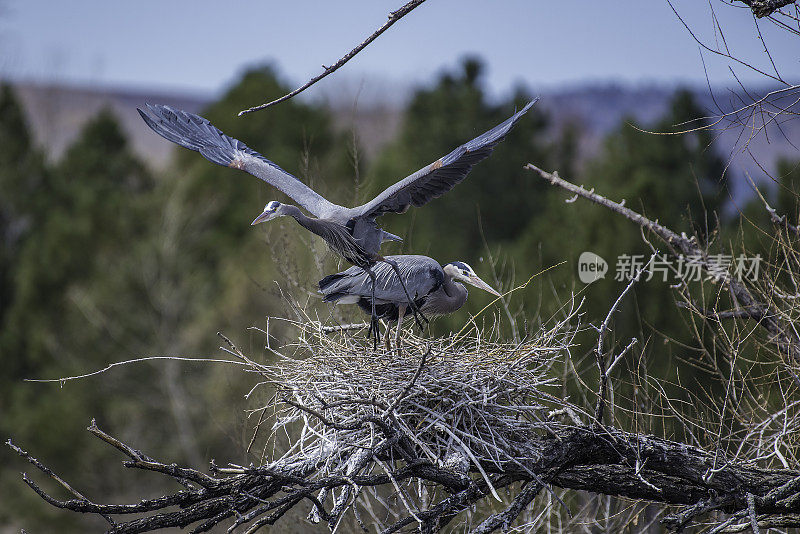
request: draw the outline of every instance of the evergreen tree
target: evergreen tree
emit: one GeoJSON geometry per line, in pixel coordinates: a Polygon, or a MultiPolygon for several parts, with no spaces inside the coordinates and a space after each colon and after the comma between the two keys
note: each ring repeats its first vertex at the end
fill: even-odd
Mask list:
{"type": "Polygon", "coordinates": [[[35,212],[35,227],[19,254],[15,282],[17,295],[9,314],[8,323],[2,337],[7,349],[25,356],[26,365],[33,366],[49,361],[66,344],[64,336],[78,336],[80,332],[66,327],[68,289],[71,284],[92,278],[103,267],[101,251],[124,247],[125,241],[142,221],[131,208],[136,194],[148,186],[150,180],[141,165],[131,154],[115,120],[109,112],[103,112],[86,126],[81,137],[66,153],[63,160],[53,174],[59,178],[52,180],[35,212]]]}
{"type": "MultiPolygon", "coordinates": [[[[149,175],[131,153],[115,119],[109,112],[102,112],[87,124],[77,142],[68,149],[45,189],[37,192],[30,230],[14,260],[14,299],[7,313],[0,337],[4,366],[0,431],[18,441],[31,443],[54,461],[64,474],[90,472],[89,463],[95,451],[92,447],[82,456],[75,456],[75,446],[84,436],[83,429],[91,416],[104,420],[109,408],[124,402],[126,397],[108,397],[111,391],[130,393],[133,387],[111,380],[97,384],[70,384],[63,388],[21,382],[25,378],[63,377],[83,373],[119,358],[119,344],[130,338],[128,319],[136,319],[134,300],[130,294],[100,291],[113,275],[109,267],[123,255],[129,243],[142,236],[145,225],[140,209],[142,199],[153,185],[149,175]],[[131,306],[126,316],[115,318],[114,329],[110,333],[103,322],[95,322],[96,312],[108,300],[125,302],[131,306]]],[[[41,510],[37,501],[3,486],[6,502],[25,501],[18,509],[41,510]]],[[[17,179],[24,184],[29,177],[20,174],[17,179]]],[[[3,476],[10,486],[16,478],[3,476]]]]}
{"type": "MultiPolygon", "coordinates": [[[[655,124],[644,127],[629,119],[608,136],[598,157],[587,163],[581,176],[564,176],[574,182],[593,188],[611,200],[625,201],[626,205],[674,230],[697,234],[702,241],[717,230],[714,213],[720,213],[725,187],[724,162],[711,147],[712,135],[705,129],[671,136],[667,133],[685,130],[690,120],[692,127],[703,126],[695,120],[703,114],[688,91],[679,90],[674,96],[668,113],[655,124]],[[642,130],[661,132],[667,135],[655,135],[642,130]]],[[[547,193],[547,207],[530,225],[517,250],[517,257],[540,258],[542,268],[566,262],[548,275],[555,288],[567,295],[571,291],[579,291],[586,299],[587,320],[600,324],[608,310],[608,303],[613,302],[628,282],[630,275],[636,262],[646,263],[651,253],[637,226],[604,208],[585,202],[581,206],[565,205],[563,192],[554,188],[547,193]],[[578,257],[584,251],[592,252],[607,260],[609,270],[606,277],[587,286],[577,280],[578,257]]],[[[666,283],[659,269],[648,282],[646,274],[615,316],[616,327],[613,333],[618,339],[643,338],[648,341],[692,340],[691,335],[675,307],[673,290],[668,286],[675,283],[675,274],[668,271],[666,283]]],[[[527,308],[535,307],[538,297],[530,293],[527,308]]],[[[659,345],[659,354],[669,354],[669,347],[659,345]]],[[[663,372],[668,372],[668,359],[664,358],[663,372]]],[[[678,260],[672,256],[669,261],[675,267],[678,260]]],[[[660,255],[666,255],[668,251],[660,247],[660,255]]],[[[587,339],[596,335],[589,331],[587,339]]]]}
{"type": "Polygon", "coordinates": [[[0,273],[0,331],[2,331],[6,313],[15,297],[13,280],[16,261],[16,257],[25,238],[29,234],[46,182],[46,173],[42,154],[35,148],[21,107],[9,85],[1,85],[0,90],[0,192],[0,273]]]}

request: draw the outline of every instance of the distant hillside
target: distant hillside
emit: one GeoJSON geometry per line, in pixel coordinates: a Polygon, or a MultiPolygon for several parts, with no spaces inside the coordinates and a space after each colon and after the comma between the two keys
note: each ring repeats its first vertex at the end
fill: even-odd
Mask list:
{"type": "MultiPolygon", "coordinates": [[[[650,125],[666,113],[675,87],[647,86],[636,87],[607,84],[582,86],[542,93],[542,105],[551,115],[555,128],[559,129],[569,122],[580,125],[583,134],[580,145],[583,160],[596,154],[600,147],[604,136],[619,125],[621,121],[633,119],[640,125],[650,125]]],[[[777,162],[781,157],[800,161],[800,121],[788,114],[782,116],[780,123],[770,120],[775,109],[765,106],[764,112],[757,114],[755,129],[731,127],[731,121],[721,120],[713,126],[716,133],[716,148],[729,163],[735,199],[749,196],[751,190],[744,179],[744,173],[748,173],[757,181],[770,181],[765,172],[773,173],[777,162]],[[769,124],[766,128],[759,127],[762,119],[769,124]]],[[[741,98],[733,91],[716,90],[712,96],[706,88],[695,90],[697,101],[714,123],[721,114],[738,110],[747,102],[763,97],[770,89],[751,90],[747,99],[741,98]]],[[[788,97],[779,103],[796,116],[800,111],[800,105],[788,97]]],[[[752,122],[752,118],[745,112],[736,116],[743,122],[752,122]]],[[[683,126],[689,130],[693,124],[683,126]]]]}
{"type": "MultiPolygon", "coordinates": [[[[192,112],[199,112],[211,99],[207,97],[128,90],[96,89],[81,87],[16,83],[15,87],[29,115],[36,139],[51,157],[58,157],[77,135],[84,123],[106,105],[117,114],[137,153],[151,166],[159,168],[166,164],[173,146],[156,136],[142,123],[135,108],[147,102],[168,104],[192,112]]],[[[627,86],[606,84],[581,86],[542,92],[540,105],[551,115],[555,134],[568,123],[578,124],[581,131],[581,160],[585,161],[598,152],[604,135],[619,125],[623,119],[631,118],[646,126],[665,113],[674,88],[655,86],[627,86]]],[[[735,178],[740,178],[745,171],[760,180],[766,178],[758,163],[771,173],[779,157],[800,159],[800,120],[787,120],[778,127],[773,123],[766,132],[759,132],[747,146],[749,151],[741,152],[748,135],[740,129],[720,130],[717,146],[731,161],[731,170],[735,178]]],[[[355,131],[362,151],[369,160],[396,134],[400,125],[400,110],[390,104],[382,105],[373,104],[369,107],[343,107],[332,110],[336,128],[345,131],[355,131]]],[[[698,100],[710,115],[718,115],[720,107],[727,112],[742,104],[730,93],[711,96],[706,89],[697,92],[698,100]]],[[[737,198],[742,192],[739,184],[736,193],[737,198]]]]}
{"type": "Polygon", "coordinates": [[[119,119],[137,154],[146,162],[156,168],[164,167],[173,147],[151,132],[138,115],[136,107],[148,103],[163,103],[197,113],[210,99],[186,95],[164,94],[129,90],[99,89],[70,86],[15,83],[14,88],[26,109],[35,138],[50,158],[57,158],[74,140],[87,120],[104,108],[110,108],[119,119]]]}

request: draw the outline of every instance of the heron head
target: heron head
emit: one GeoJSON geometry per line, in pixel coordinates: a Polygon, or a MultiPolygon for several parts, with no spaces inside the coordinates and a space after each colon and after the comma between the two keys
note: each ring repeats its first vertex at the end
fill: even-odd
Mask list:
{"type": "Polygon", "coordinates": [[[262,213],[252,221],[251,225],[255,225],[259,223],[265,222],[282,215],[280,208],[284,205],[277,201],[269,201],[266,205],[262,213]]]}
{"type": "Polygon", "coordinates": [[[477,276],[472,268],[467,263],[456,261],[448,264],[443,268],[444,272],[454,280],[461,281],[482,289],[496,296],[500,296],[500,293],[498,292],[477,276]]]}

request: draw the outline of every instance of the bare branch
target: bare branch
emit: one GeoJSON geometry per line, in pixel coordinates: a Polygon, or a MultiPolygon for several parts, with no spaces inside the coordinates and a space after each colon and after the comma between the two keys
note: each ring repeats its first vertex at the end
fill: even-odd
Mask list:
{"type": "MultiPolygon", "coordinates": [[[[594,423],[598,428],[602,423],[605,399],[607,388],[607,375],[604,346],[604,341],[608,331],[611,318],[626,295],[640,279],[641,275],[650,265],[659,252],[655,251],[646,265],[642,266],[628,284],[613,304],[601,325],[599,329],[597,345],[595,349],[595,355],[596,361],[599,371],[599,383],[597,403],[595,408],[594,423]]],[[[629,349],[635,341],[634,339],[628,347],[629,349]]],[[[628,351],[626,348],[622,354],[628,351]]]]}
{"type": "Polygon", "coordinates": [[[756,17],[761,18],[771,15],[776,11],[788,5],[795,3],[797,0],[737,0],[749,6],[756,17]]]}
{"type": "Polygon", "coordinates": [[[329,67],[324,66],[324,71],[311,79],[302,86],[283,96],[270,102],[253,107],[239,112],[239,116],[252,112],[264,109],[289,99],[304,91],[316,83],[337,70],[350,60],[368,45],[394,24],[421,4],[426,0],[412,0],[397,10],[390,13],[386,22],[372,34],[361,43],[340,59],[336,63],[329,67]]]}
{"type": "Polygon", "coordinates": [[[493,515],[489,517],[470,533],[472,534],[487,534],[499,529],[507,530],[510,525],[540,492],[543,486],[540,482],[532,482],[527,485],[517,495],[511,505],[504,511],[493,515]]]}
{"type": "Polygon", "coordinates": [[[594,192],[560,178],[557,173],[549,173],[529,163],[525,168],[536,172],[543,178],[552,184],[609,209],[619,214],[658,236],[674,251],[679,251],[685,255],[698,257],[701,266],[707,273],[719,278],[719,282],[728,288],[733,299],[740,308],[753,310],[758,309],[764,310],[764,315],[759,324],[767,331],[781,353],[786,358],[787,363],[800,364],[800,337],[790,325],[780,320],[780,316],[773,306],[761,301],[740,281],[727,274],[720,274],[709,261],[707,252],[698,245],[695,238],[689,238],[684,233],[680,235],[655,221],[651,220],[616,202],[610,200],[594,192]]]}
{"type": "Polygon", "coordinates": [[[764,205],[765,209],[769,215],[772,222],[778,226],[785,226],[789,231],[798,236],[800,236],[800,228],[789,223],[786,214],[779,216],[776,211],[768,202],[754,182],[749,174],[750,173],[745,173],[746,177],[755,193],[764,205]]]}

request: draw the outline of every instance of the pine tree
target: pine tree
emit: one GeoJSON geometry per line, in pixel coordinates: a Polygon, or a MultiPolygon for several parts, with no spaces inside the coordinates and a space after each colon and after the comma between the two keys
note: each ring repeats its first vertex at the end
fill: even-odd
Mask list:
{"type": "MultiPolygon", "coordinates": [[[[36,446],[51,458],[63,474],[87,472],[93,449],[86,451],[86,456],[75,456],[75,446],[83,437],[83,429],[91,416],[103,420],[116,405],[124,404],[131,385],[113,380],[96,383],[68,384],[62,388],[52,385],[25,383],[22,379],[72,376],[103,365],[120,356],[119,345],[132,338],[130,321],[136,320],[135,298],[123,291],[102,291],[118,282],[112,268],[131,242],[142,236],[146,226],[141,212],[142,200],[152,187],[152,180],[139,161],[133,157],[115,118],[108,112],[103,112],[90,121],[53,171],[47,187],[36,193],[30,229],[15,258],[14,271],[14,296],[0,335],[0,351],[3,355],[2,417],[0,421],[0,432],[36,446]],[[113,326],[97,320],[98,313],[110,301],[129,304],[128,315],[115,318],[113,326]],[[111,391],[123,394],[119,397],[108,396],[111,391]]],[[[41,507],[27,495],[15,493],[17,477],[3,476],[2,491],[7,502],[25,501],[17,509],[30,509],[33,516],[40,516],[41,507]]],[[[29,177],[20,174],[18,179],[22,185],[29,177]]]]}
{"type": "Polygon", "coordinates": [[[0,189],[1,193],[0,198],[0,331],[2,331],[6,313],[15,297],[14,285],[13,281],[17,255],[37,216],[37,203],[41,200],[47,179],[43,156],[34,146],[22,109],[10,86],[4,84],[0,89],[0,189]]]}

